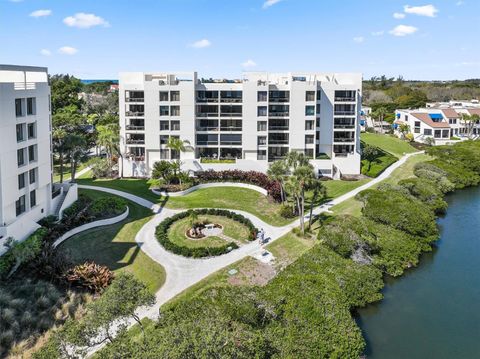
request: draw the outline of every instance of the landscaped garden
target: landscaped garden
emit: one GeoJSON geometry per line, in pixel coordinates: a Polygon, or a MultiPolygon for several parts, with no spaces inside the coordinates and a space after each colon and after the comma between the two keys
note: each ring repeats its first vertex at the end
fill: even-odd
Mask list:
{"type": "Polygon", "coordinates": [[[377,147],[393,155],[398,158],[400,158],[406,154],[411,153],[419,151],[412,146],[406,141],[392,135],[388,135],[368,133],[361,133],[361,141],[369,145],[377,147]]]}

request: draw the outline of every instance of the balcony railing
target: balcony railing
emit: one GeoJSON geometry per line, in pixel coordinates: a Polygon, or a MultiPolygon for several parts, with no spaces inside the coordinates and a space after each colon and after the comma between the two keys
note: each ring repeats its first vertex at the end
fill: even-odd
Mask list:
{"type": "Polygon", "coordinates": [[[242,145],[242,141],[220,141],[220,145],[225,145],[238,146],[236,145],[240,146],[242,145]]]}
{"type": "Polygon", "coordinates": [[[269,145],[287,145],[289,144],[289,140],[269,140],[269,145]]]}
{"type": "Polygon", "coordinates": [[[351,142],[355,142],[355,138],[335,138],[334,136],[334,142],[340,143],[351,142]]]}
{"type": "Polygon", "coordinates": [[[127,125],[126,128],[126,130],[141,130],[141,131],[145,130],[145,126],[133,125],[127,125]]]}
{"type": "Polygon", "coordinates": [[[355,128],[355,124],[335,124],[334,127],[334,129],[353,129],[355,128]]]}
{"type": "Polygon", "coordinates": [[[217,117],[219,116],[218,112],[212,113],[207,113],[197,112],[197,117],[217,117]]]}
{"type": "Polygon", "coordinates": [[[220,115],[222,117],[242,117],[242,113],[226,113],[222,112],[220,115]]]}
{"type": "Polygon", "coordinates": [[[205,127],[197,126],[196,129],[198,131],[219,131],[219,127],[218,126],[212,127],[205,127]]]}
{"type": "Polygon", "coordinates": [[[276,126],[270,125],[272,126],[268,126],[268,130],[271,131],[275,131],[282,130],[280,131],[289,130],[289,126],[276,126]]]}
{"type": "Polygon", "coordinates": [[[195,143],[199,146],[205,146],[218,145],[218,141],[198,141],[195,143]]]}
{"type": "Polygon", "coordinates": [[[130,117],[134,116],[143,117],[145,113],[143,112],[126,111],[125,115],[130,117]]]}
{"type": "Polygon", "coordinates": [[[197,103],[218,103],[219,101],[219,99],[217,98],[198,98],[196,99],[197,103]]]}
{"type": "Polygon", "coordinates": [[[269,102],[280,103],[287,103],[289,102],[289,98],[274,98],[270,97],[269,100],[269,102]]]}
{"type": "Polygon", "coordinates": [[[335,111],[334,114],[336,116],[355,116],[356,114],[356,112],[354,111],[335,111]]]}
{"type": "Polygon", "coordinates": [[[144,98],[126,98],[125,101],[128,102],[144,102],[144,98]]]}
{"type": "Polygon", "coordinates": [[[143,139],[127,139],[126,142],[128,144],[145,144],[145,140],[143,139]]]}
{"type": "Polygon", "coordinates": [[[269,116],[272,117],[287,117],[289,116],[289,112],[269,112],[269,116]]]}
{"type": "Polygon", "coordinates": [[[336,102],[356,102],[356,97],[335,97],[334,100],[336,102]]]}
{"type": "Polygon", "coordinates": [[[221,126],[220,129],[222,131],[242,131],[242,127],[228,126],[230,127],[225,126],[221,126]]]}
{"type": "Polygon", "coordinates": [[[243,99],[241,98],[222,98],[221,97],[220,102],[225,103],[241,103],[243,99]]]}

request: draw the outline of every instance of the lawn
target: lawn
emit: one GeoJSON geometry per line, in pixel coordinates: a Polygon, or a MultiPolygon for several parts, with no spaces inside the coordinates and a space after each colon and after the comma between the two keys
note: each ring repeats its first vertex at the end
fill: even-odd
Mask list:
{"type": "MultiPolygon", "coordinates": [[[[59,182],[60,180],[60,167],[58,164],[54,164],[53,167],[53,181],[55,182],[59,182]]],[[[64,175],[63,180],[65,181],[70,180],[71,176],[71,170],[70,163],[64,165],[63,171],[64,175]]],[[[76,171],[78,172],[85,168],[86,168],[87,164],[85,163],[80,163],[77,167],[76,171]]]]}
{"type": "Polygon", "coordinates": [[[303,238],[294,234],[293,232],[290,232],[265,247],[270,251],[276,259],[275,262],[277,266],[282,268],[295,261],[302,255],[314,246],[315,240],[308,238],[303,238]]]}
{"type": "Polygon", "coordinates": [[[323,182],[323,184],[327,190],[327,198],[332,199],[338,197],[367,183],[372,179],[360,179],[362,180],[354,181],[335,180],[327,181],[323,182]]]}
{"type": "Polygon", "coordinates": [[[390,153],[399,158],[401,158],[405,154],[410,153],[417,152],[417,150],[407,142],[396,137],[391,136],[387,135],[368,133],[361,133],[361,140],[367,144],[375,146],[380,148],[385,151],[390,153]]]}
{"type": "Polygon", "coordinates": [[[250,213],[256,216],[266,222],[273,225],[280,226],[285,225],[293,220],[284,218],[280,216],[279,211],[280,205],[269,198],[256,191],[244,188],[228,187],[217,187],[211,188],[201,189],[181,197],[169,197],[166,206],[173,209],[211,208],[230,209],[242,210],[250,213]]]}
{"type": "Polygon", "coordinates": [[[91,172],[89,172],[77,179],[77,184],[83,185],[96,186],[109,188],[118,190],[133,194],[155,203],[159,202],[161,198],[160,196],[154,194],[150,189],[150,181],[146,179],[127,178],[119,179],[95,179],[95,180],[91,178],[91,172]]]}
{"type": "MultiPolygon", "coordinates": [[[[121,222],[113,225],[96,228],[79,234],[65,241],[60,247],[63,250],[67,250],[71,255],[75,263],[82,263],[87,260],[92,260],[99,264],[105,265],[115,272],[127,270],[132,273],[146,284],[152,293],[156,292],[163,284],[165,280],[165,272],[162,266],[155,262],[142,252],[135,241],[135,236],[145,223],[147,223],[153,216],[150,210],[135,204],[133,202],[127,201],[130,211],[128,218],[121,222]]],[[[107,193],[97,191],[80,189],[79,192],[93,198],[114,196],[107,193]]]]}
{"type": "MultiPolygon", "coordinates": [[[[186,236],[186,231],[191,228],[190,222],[190,218],[186,217],[175,222],[171,225],[168,231],[168,236],[170,241],[180,246],[191,248],[204,247],[220,247],[225,245],[228,241],[215,236],[208,237],[196,240],[190,239],[186,236]]],[[[243,243],[248,242],[249,231],[247,227],[238,222],[223,216],[203,215],[198,217],[197,222],[211,223],[220,224],[224,228],[223,233],[227,236],[243,243]]]]}

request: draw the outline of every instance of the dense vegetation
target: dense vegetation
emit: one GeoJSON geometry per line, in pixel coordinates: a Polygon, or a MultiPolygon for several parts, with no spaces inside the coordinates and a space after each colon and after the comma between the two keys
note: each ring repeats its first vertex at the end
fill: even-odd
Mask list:
{"type": "Polygon", "coordinates": [[[397,161],[397,158],[393,155],[385,151],[378,147],[361,142],[362,150],[361,173],[367,176],[372,177],[376,177],[380,175],[384,170],[397,161]]]}

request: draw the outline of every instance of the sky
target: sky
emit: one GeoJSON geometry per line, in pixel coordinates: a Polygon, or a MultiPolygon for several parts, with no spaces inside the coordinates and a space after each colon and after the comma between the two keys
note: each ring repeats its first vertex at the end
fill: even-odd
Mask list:
{"type": "Polygon", "coordinates": [[[292,71],[339,72],[361,72],[367,78],[384,74],[392,77],[402,75],[405,79],[428,80],[442,80],[480,78],[480,53],[478,25],[480,21],[480,0],[436,0],[432,1],[400,0],[0,0],[0,64],[47,66],[50,73],[69,73],[83,79],[116,79],[121,71],[197,71],[200,77],[227,78],[240,78],[243,71],[287,72],[292,71]]]}

